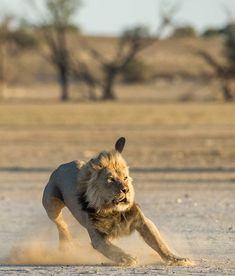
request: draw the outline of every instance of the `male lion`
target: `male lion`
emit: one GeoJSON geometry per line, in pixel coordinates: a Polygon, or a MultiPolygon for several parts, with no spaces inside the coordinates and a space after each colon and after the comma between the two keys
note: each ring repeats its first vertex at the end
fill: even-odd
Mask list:
{"type": "Polygon", "coordinates": [[[117,141],[115,145],[115,150],[109,152],[103,151],[95,158],[86,163],[75,161],[62,165],[52,173],[48,183],[45,188],[43,196],[43,204],[50,219],[56,224],[59,234],[60,245],[71,241],[71,237],[66,223],[64,222],[61,210],[66,205],[72,214],[88,231],[93,247],[105,256],[119,265],[131,265],[135,264],[136,260],[119,248],[111,243],[110,240],[117,237],[130,234],[136,229],[148,245],[156,251],[167,264],[176,265],[191,265],[188,259],[175,256],[170,250],[161,237],[159,231],[151,221],[145,217],[139,206],[134,202],[134,191],[126,162],[121,155],[125,144],[125,138],[121,137],[117,141]]]}

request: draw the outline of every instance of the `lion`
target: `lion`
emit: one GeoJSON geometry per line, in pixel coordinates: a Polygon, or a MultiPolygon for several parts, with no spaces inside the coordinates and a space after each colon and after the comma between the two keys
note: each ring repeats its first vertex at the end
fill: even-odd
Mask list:
{"type": "Polygon", "coordinates": [[[131,234],[134,230],[138,231],[146,243],[159,254],[163,261],[170,265],[179,265],[183,266],[192,264],[189,259],[176,256],[169,248],[162,238],[157,228],[150,219],[145,216],[140,207],[135,201],[135,197],[134,190],[128,167],[121,154],[125,145],[125,138],[121,137],[116,141],[115,148],[110,151],[103,151],[96,157],[87,162],[74,161],[59,166],[50,176],[49,181],[44,190],[42,202],[49,218],[56,224],[59,234],[60,247],[63,247],[67,243],[71,243],[72,239],[67,225],[63,218],[62,212],[62,208],[66,206],[78,222],[87,229],[93,248],[97,250],[117,265],[130,266],[136,264],[136,259],[111,243],[112,239],[131,234]]]}

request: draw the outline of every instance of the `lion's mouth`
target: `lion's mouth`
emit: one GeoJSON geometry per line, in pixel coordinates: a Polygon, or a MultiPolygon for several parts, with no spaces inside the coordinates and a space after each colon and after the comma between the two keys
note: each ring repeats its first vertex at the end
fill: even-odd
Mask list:
{"type": "Polygon", "coordinates": [[[121,203],[127,203],[127,198],[125,196],[125,198],[119,201],[119,203],[123,202],[121,203]]]}
{"type": "Polygon", "coordinates": [[[117,205],[121,203],[127,203],[128,202],[126,197],[122,197],[124,198],[114,199],[113,198],[113,203],[117,205]]]}

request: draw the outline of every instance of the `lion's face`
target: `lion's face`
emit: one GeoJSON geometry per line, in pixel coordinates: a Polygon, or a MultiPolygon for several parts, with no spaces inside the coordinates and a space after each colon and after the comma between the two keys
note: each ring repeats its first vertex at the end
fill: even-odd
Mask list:
{"type": "Polygon", "coordinates": [[[123,211],[131,207],[133,203],[134,197],[134,190],[132,184],[132,180],[129,175],[128,168],[123,168],[120,171],[114,168],[107,167],[109,168],[104,168],[97,174],[96,183],[98,189],[96,189],[102,193],[99,194],[102,199],[102,208],[114,209],[118,211],[123,211]]]}
{"type": "Polygon", "coordinates": [[[133,205],[134,199],[134,191],[131,178],[129,175],[129,171],[125,161],[121,156],[120,152],[116,151],[109,152],[104,152],[100,153],[98,157],[90,161],[91,177],[88,183],[86,194],[90,207],[109,211],[113,210],[120,211],[124,211],[128,209],[133,205]]]}

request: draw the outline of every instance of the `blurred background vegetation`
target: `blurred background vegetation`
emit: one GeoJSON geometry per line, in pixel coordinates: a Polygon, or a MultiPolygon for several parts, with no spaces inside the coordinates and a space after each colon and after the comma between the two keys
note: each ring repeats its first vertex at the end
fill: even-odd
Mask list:
{"type": "Polygon", "coordinates": [[[112,100],[153,101],[233,101],[235,97],[234,79],[235,75],[235,23],[230,15],[226,25],[219,28],[209,28],[200,33],[191,25],[177,23],[175,17],[183,4],[165,5],[163,0],[159,13],[160,23],[155,33],[150,32],[147,26],[140,25],[127,28],[119,37],[109,37],[87,36],[74,22],[74,18],[81,9],[86,5],[86,1],[74,0],[43,0],[45,8],[42,12],[33,1],[29,4],[33,14],[39,14],[41,19],[36,23],[32,23],[25,18],[7,15],[0,10],[0,101],[16,100],[21,101],[29,100],[96,101],[112,100]]]}

